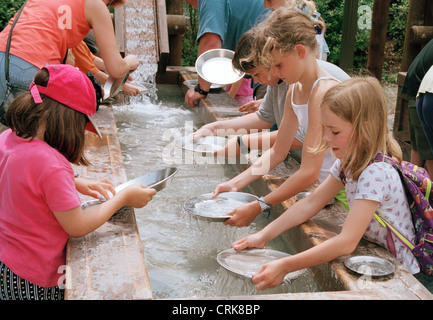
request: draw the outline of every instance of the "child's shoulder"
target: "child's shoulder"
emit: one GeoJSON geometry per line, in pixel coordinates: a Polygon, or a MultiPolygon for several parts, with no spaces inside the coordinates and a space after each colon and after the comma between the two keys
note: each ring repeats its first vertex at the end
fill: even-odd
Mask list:
{"type": "Polygon", "coordinates": [[[378,178],[380,177],[384,179],[394,179],[399,177],[399,173],[398,172],[391,164],[381,161],[379,162],[374,162],[367,166],[363,171],[360,176],[360,178],[374,177],[378,178]]]}

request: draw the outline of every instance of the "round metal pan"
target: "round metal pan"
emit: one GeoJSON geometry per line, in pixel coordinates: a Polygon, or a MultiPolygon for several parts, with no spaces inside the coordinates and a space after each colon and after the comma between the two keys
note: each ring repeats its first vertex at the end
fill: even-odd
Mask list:
{"type": "MultiPolygon", "coordinates": [[[[137,183],[143,184],[150,188],[154,188],[156,191],[160,191],[166,187],[169,183],[173,177],[178,171],[178,169],[174,167],[167,168],[151,172],[140,177],[130,180],[127,182],[120,185],[115,188],[116,193],[128,186],[137,183]]],[[[81,204],[83,210],[90,207],[103,203],[106,199],[102,197],[101,199],[96,199],[85,202],[81,204]]]]}
{"type": "Polygon", "coordinates": [[[245,74],[233,68],[232,64],[232,60],[234,53],[233,51],[226,49],[211,49],[201,54],[197,59],[195,64],[196,70],[200,77],[209,82],[215,84],[224,85],[231,84],[241,79],[245,74]]]}
{"type": "Polygon", "coordinates": [[[194,142],[192,135],[190,135],[185,137],[185,136],[177,138],[174,142],[176,146],[182,149],[193,152],[200,153],[204,156],[207,155],[212,155],[215,151],[224,147],[227,141],[227,139],[223,137],[215,136],[205,136],[201,138],[194,142]]]}
{"type": "Polygon", "coordinates": [[[106,81],[104,85],[104,95],[103,100],[107,100],[107,99],[115,97],[122,89],[124,84],[125,84],[128,79],[129,75],[128,71],[123,78],[117,78],[109,77],[106,81]]]}
{"type": "Polygon", "coordinates": [[[395,267],[392,263],[387,260],[380,258],[372,256],[355,256],[349,258],[345,260],[345,266],[350,270],[358,274],[367,276],[378,277],[387,276],[395,272],[395,267]]]}
{"type": "Polygon", "coordinates": [[[149,173],[139,177],[131,180],[116,187],[114,191],[118,192],[128,186],[137,183],[144,184],[150,188],[154,188],[156,191],[160,191],[166,187],[173,177],[179,170],[175,167],[170,167],[155,171],[149,173]]]}
{"type": "MultiPolygon", "coordinates": [[[[269,249],[254,249],[239,251],[232,249],[228,249],[218,253],[217,260],[221,267],[239,276],[247,278],[252,278],[253,275],[260,271],[263,265],[271,261],[291,256],[285,252],[269,249]]],[[[287,280],[291,280],[297,278],[306,272],[306,269],[295,271],[286,275],[284,279],[287,280]]]]}
{"type": "Polygon", "coordinates": [[[257,200],[256,196],[248,193],[238,192],[224,192],[213,198],[211,193],[203,194],[199,196],[188,199],[184,204],[185,211],[194,216],[204,219],[216,222],[221,222],[231,217],[226,214],[234,209],[244,204],[257,200]]]}

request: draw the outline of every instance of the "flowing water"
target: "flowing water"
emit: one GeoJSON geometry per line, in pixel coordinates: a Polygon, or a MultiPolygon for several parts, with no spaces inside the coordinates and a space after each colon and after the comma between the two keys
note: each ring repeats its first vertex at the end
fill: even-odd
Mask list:
{"type": "MultiPolygon", "coordinates": [[[[183,203],[193,197],[212,192],[217,184],[229,180],[238,173],[233,166],[219,164],[212,158],[198,158],[194,155],[185,153],[174,145],[175,138],[203,125],[198,116],[183,103],[183,95],[177,86],[165,85],[157,87],[157,99],[146,96],[132,99],[128,104],[113,106],[118,129],[118,134],[128,178],[131,179],[152,171],[171,166],[175,166],[180,170],[168,186],[157,194],[145,208],[135,210],[138,227],[143,246],[153,298],[191,298],[258,294],[250,280],[239,277],[221,268],[216,259],[219,252],[229,248],[232,242],[244,236],[258,231],[267,224],[266,217],[260,216],[248,227],[241,228],[226,226],[221,223],[192,216],[183,210],[183,203]]],[[[317,291],[316,284],[309,275],[304,277],[300,285],[292,281],[265,293],[274,293],[304,291],[317,291]]],[[[268,244],[266,247],[292,254],[293,251],[283,238],[279,237],[268,244]]],[[[244,192],[254,193],[248,187],[244,192]]]]}

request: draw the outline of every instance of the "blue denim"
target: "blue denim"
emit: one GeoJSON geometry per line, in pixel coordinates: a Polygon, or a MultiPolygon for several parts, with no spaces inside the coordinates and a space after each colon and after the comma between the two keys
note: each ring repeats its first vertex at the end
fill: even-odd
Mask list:
{"type": "Polygon", "coordinates": [[[423,93],[418,96],[416,103],[416,107],[419,119],[422,125],[427,140],[430,146],[430,148],[433,152],[433,93],[423,93]]]}
{"type": "MultiPolygon", "coordinates": [[[[5,53],[0,51],[0,107],[3,103],[3,110],[0,110],[0,114],[1,114],[7,110],[7,108],[14,99],[21,94],[28,91],[30,85],[39,69],[35,66],[22,59],[17,57],[13,55],[10,55],[9,70],[9,75],[10,91],[8,95],[5,74],[5,68],[4,64],[5,60],[5,53]]],[[[3,119],[0,120],[3,122],[3,119]]]]}

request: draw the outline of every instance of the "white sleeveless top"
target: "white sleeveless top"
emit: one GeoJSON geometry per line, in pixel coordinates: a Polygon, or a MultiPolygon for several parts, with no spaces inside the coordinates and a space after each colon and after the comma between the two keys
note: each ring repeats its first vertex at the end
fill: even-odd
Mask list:
{"type": "MultiPolygon", "coordinates": [[[[296,135],[296,139],[303,143],[304,141],[308,125],[308,101],[306,104],[298,105],[294,104],[293,99],[293,94],[295,87],[294,85],[291,94],[291,104],[294,112],[298,119],[299,127],[296,135]]],[[[318,180],[319,183],[323,182],[330,173],[330,169],[334,162],[337,158],[328,151],[330,150],[326,150],[318,180]]],[[[310,94],[314,89],[318,82],[322,80],[332,79],[337,81],[341,84],[341,81],[335,78],[330,76],[320,77],[314,82],[310,94]]]]}

